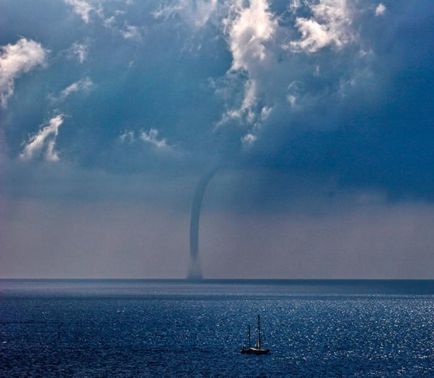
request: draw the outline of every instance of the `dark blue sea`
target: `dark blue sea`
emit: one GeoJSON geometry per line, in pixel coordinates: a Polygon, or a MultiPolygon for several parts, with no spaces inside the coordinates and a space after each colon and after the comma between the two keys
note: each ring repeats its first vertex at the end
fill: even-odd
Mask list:
{"type": "Polygon", "coordinates": [[[200,284],[180,281],[26,281],[2,280],[0,284],[0,377],[57,377],[61,376],[84,377],[350,377],[434,377],[434,281],[206,281],[200,284]],[[240,355],[240,347],[245,343],[247,324],[255,325],[257,313],[261,315],[264,345],[272,350],[268,356],[240,355]]]}

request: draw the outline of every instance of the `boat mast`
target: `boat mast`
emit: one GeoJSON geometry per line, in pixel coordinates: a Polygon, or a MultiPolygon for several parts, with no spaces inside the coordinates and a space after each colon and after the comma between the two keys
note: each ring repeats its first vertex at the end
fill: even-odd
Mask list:
{"type": "Polygon", "coordinates": [[[257,344],[258,342],[258,348],[261,348],[261,337],[260,320],[260,316],[258,313],[257,319],[258,335],[258,339],[257,344]]]}
{"type": "Polygon", "coordinates": [[[251,329],[249,324],[248,326],[248,345],[249,349],[251,345],[251,329]]]}

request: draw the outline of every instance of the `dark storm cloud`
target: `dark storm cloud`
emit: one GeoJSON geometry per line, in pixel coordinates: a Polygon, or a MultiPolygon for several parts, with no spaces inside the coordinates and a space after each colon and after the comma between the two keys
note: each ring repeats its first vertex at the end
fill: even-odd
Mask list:
{"type": "MultiPolygon", "coordinates": [[[[89,167],[128,170],[135,166],[142,171],[158,165],[159,157],[148,150],[141,157],[136,146],[118,144],[123,132],[155,129],[190,161],[205,160],[216,154],[230,155],[229,159],[238,159],[242,137],[251,134],[256,141],[249,153],[254,163],[297,168],[330,172],[345,176],[344,181],[360,184],[356,172],[366,172],[373,185],[385,185],[393,191],[404,170],[412,178],[406,190],[413,192],[415,184],[411,183],[417,171],[431,165],[429,152],[432,121],[429,104],[433,87],[431,22],[433,18],[433,9],[427,1],[415,7],[402,2],[387,3],[385,14],[376,17],[374,11],[377,3],[361,2],[350,4],[330,1],[322,3],[337,11],[337,16],[328,19],[315,13],[314,2],[302,2],[296,7],[297,2],[275,2],[268,10],[265,2],[248,7],[211,4],[202,10],[185,2],[153,4],[89,1],[89,8],[47,0],[43,12],[33,9],[41,16],[22,20],[21,7],[11,2],[3,5],[2,44],[15,43],[20,34],[39,42],[49,51],[48,67],[18,81],[15,95],[2,117],[11,158],[18,156],[26,139],[59,111],[67,115],[57,143],[64,159],[89,167]],[[325,26],[328,31],[325,41],[311,43],[306,51],[293,51],[291,43],[302,41],[297,23],[302,18],[325,26]],[[50,97],[58,96],[70,86],[88,79],[94,87],[85,94],[78,90],[62,103],[50,102],[50,97]],[[74,53],[74,43],[87,51],[82,63],[74,53]],[[140,38],[124,38],[126,26],[134,27],[140,38]],[[267,31],[252,30],[247,15],[267,31]],[[243,46],[243,35],[251,38],[250,47],[243,46]],[[231,118],[218,127],[227,112],[232,112],[231,118]],[[384,177],[383,183],[376,176],[384,177]]],[[[179,155],[171,161],[179,169],[179,155]]],[[[27,9],[37,7],[29,1],[27,9]]],[[[171,159],[163,159],[168,167],[171,159]]]]}

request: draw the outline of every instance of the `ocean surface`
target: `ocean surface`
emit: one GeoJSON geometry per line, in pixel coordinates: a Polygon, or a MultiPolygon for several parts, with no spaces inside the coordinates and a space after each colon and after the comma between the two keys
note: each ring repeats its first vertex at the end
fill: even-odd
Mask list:
{"type": "Polygon", "coordinates": [[[378,377],[434,377],[434,281],[206,281],[201,284],[183,281],[56,281],[0,280],[0,377],[52,376],[95,377],[303,377],[339,377],[343,376],[378,377]],[[254,328],[257,314],[261,315],[264,345],[272,350],[270,354],[261,356],[239,354],[240,348],[246,341],[246,330],[248,323],[254,328]]]}

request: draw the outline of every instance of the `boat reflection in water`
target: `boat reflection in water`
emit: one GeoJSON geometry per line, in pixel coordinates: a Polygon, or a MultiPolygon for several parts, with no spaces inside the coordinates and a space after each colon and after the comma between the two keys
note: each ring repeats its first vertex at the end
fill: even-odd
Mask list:
{"type": "Polygon", "coordinates": [[[271,351],[270,350],[262,347],[261,334],[260,317],[258,314],[257,319],[257,339],[255,345],[256,346],[251,346],[251,329],[249,324],[248,327],[248,342],[247,346],[243,346],[240,352],[243,354],[257,354],[255,355],[267,354],[271,351]]]}

